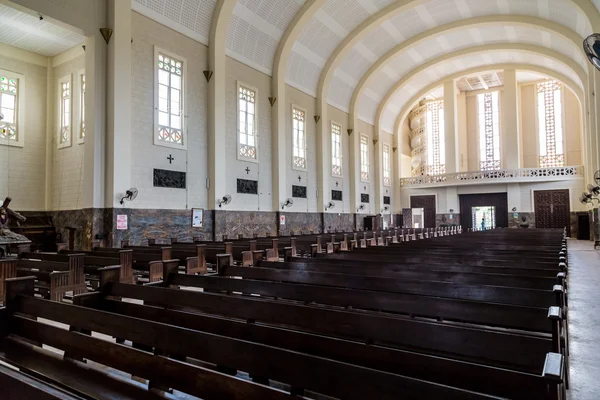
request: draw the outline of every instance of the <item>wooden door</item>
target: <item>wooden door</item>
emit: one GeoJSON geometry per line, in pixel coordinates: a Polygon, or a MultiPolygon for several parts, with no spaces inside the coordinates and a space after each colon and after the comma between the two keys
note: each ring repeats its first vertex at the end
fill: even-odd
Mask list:
{"type": "Polygon", "coordinates": [[[569,190],[545,190],[543,191],[534,191],[535,217],[535,224],[536,228],[567,228],[567,234],[570,235],[570,213],[569,190]]]}
{"type": "Polygon", "coordinates": [[[423,223],[425,228],[435,228],[436,220],[436,216],[435,195],[426,195],[422,196],[411,196],[410,199],[411,208],[424,208],[424,219],[423,223]]]}

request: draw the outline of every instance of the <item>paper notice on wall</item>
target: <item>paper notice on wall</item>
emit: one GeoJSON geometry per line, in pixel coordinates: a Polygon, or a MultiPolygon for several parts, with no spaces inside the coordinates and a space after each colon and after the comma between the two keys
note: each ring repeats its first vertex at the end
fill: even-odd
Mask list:
{"type": "Polygon", "coordinates": [[[127,215],[117,215],[117,230],[127,230],[128,228],[128,222],[127,215]]]}
{"type": "Polygon", "coordinates": [[[280,217],[280,225],[283,225],[281,226],[285,225],[286,219],[287,218],[283,215],[281,216],[280,217]]]}

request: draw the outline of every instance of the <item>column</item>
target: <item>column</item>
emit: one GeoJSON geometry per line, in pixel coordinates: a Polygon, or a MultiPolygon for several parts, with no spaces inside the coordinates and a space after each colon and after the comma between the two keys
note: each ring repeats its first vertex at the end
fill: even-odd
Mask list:
{"type": "Polygon", "coordinates": [[[105,183],[104,162],[105,134],[106,102],[106,73],[107,47],[102,35],[98,31],[96,35],[85,37],[85,77],[86,81],[85,102],[85,108],[86,134],[84,146],[83,183],[83,208],[104,208],[105,183]]]}
{"type": "Polygon", "coordinates": [[[458,118],[457,117],[457,90],[454,80],[444,82],[444,113],[445,157],[446,173],[454,173],[458,171],[457,164],[458,145],[457,142],[458,138],[457,129],[458,118]]]}
{"type": "Polygon", "coordinates": [[[501,151],[502,157],[504,161],[502,167],[508,169],[516,169],[521,167],[520,158],[520,144],[521,140],[519,126],[519,115],[518,110],[519,106],[518,97],[518,88],[516,76],[516,70],[507,68],[504,72],[504,91],[502,97],[502,106],[500,111],[503,129],[502,128],[503,145],[501,151]]]}
{"type": "MultiPolygon", "coordinates": [[[[285,83],[282,77],[274,77],[272,81],[273,87],[273,96],[276,100],[272,108],[272,192],[273,210],[280,210],[287,196],[286,179],[286,174],[290,160],[286,157],[291,147],[291,139],[289,145],[286,141],[286,137],[290,137],[291,130],[288,128],[290,124],[286,117],[286,111],[288,107],[285,100],[285,83]]],[[[305,135],[307,131],[306,128],[310,122],[305,117],[305,135]]]]}
{"type": "Polygon", "coordinates": [[[387,134],[380,129],[376,123],[376,128],[374,134],[373,156],[374,174],[375,200],[375,207],[374,214],[380,214],[384,206],[383,203],[383,158],[382,154],[383,150],[383,144],[379,137],[387,134]]]}
{"type": "Polygon", "coordinates": [[[131,186],[131,36],[131,0],[108,0],[108,28],[113,30],[108,46],[107,91],[106,130],[106,182],[105,203],[106,207],[113,207],[118,206],[120,198],[131,186]]]}
{"type": "Polygon", "coordinates": [[[352,133],[348,136],[349,144],[350,193],[350,213],[360,213],[356,211],[361,203],[361,192],[360,188],[361,184],[360,163],[360,133],[358,130],[358,117],[350,115],[350,120],[349,129],[353,129],[352,133]]]}
{"type": "MultiPolygon", "coordinates": [[[[317,186],[318,190],[317,207],[317,212],[327,212],[324,207],[331,199],[331,194],[329,190],[329,183],[331,175],[330,140],[330,123],[327,114],[327,106],[326,99],[317,99],[317,107],[316,116],[320,117],[316,124],[316,142],[317,164],[317,186]]],[[[339,212],[339,210],[334,211],[339,212]]]]}

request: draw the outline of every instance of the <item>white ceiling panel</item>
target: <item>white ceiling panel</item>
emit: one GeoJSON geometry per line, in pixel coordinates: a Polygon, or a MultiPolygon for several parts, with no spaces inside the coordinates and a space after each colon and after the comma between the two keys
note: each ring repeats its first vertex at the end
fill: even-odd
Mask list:
{"type": "Polygon", "coordinates": [[[83,44],[84,38],[82,35],[54,24],[45,19],[40,21],[37,16],[28,14],[0,3],[0,42],[15,47],[45,56],[55,56],[73,47],[83,44]]]}

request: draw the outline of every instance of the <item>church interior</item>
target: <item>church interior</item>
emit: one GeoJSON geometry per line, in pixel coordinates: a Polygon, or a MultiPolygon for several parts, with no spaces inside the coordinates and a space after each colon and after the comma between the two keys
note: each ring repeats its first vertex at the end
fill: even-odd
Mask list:
{"type": "Polygon", "coordinates": [[[600,319],[595,311],[600,301],[600,100],[600,0],[0,0],[0,399],[418,399],[485,398],[583,400],[600,398],[600,319]]]}

